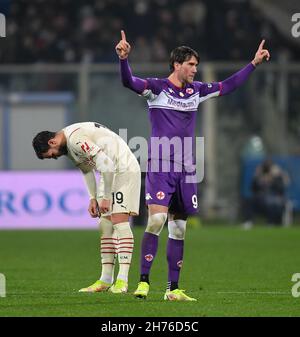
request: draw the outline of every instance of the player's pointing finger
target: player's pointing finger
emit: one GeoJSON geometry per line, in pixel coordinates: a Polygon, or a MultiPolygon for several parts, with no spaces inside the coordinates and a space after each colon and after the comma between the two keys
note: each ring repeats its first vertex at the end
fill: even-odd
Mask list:
{"type": "Polygon", "coordinates": [[[265,40],[263,39],[260,44],[259,46],[259,50],[262,50],[265,42],[265,40]]]}
{"type": "Polygon", "coordinates": [[[121,37],[123,41],[126,41],[126,36],[124,30],[121,30],[121,37]]]}

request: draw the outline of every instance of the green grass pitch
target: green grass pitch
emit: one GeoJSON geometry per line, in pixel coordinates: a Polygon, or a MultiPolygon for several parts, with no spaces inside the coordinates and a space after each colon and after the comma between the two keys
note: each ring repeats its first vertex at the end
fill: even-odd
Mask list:
{"type": "Polygon", "coordinates": [[[300,298],[292,298],[291,289],[294,284],[291,280],[293,273],[300,273],[300,228],[275,228],[257,227],[250,231],[243,231],[237,227],[205,226],[198,229],[188,229],[185,244],[185,255],[180,284],[181,288],[186,289],[189,295],[197,298],[199,302],[167,302],[162,300],[167,280],[166,246],[167,230],[161,234],[158,254],[152,269],[150,293],[147,300],[135,299],[132,294],[137,284],[139,271],[139,254],[143,228],[134,228],[136,242],[129,282],[129,293],[120,295],[108,293],[78,293],[78,289],[94,282],[99,277],[99,234],[95,231],[0,231],[0,272],[6,276],[6,297],[0,297],[0,316],[88,316],[107,317],[144,316],[155,317],[163,316],[180,317],[193,316],[197,317],[208,316],[300,316],[300,298]]]}

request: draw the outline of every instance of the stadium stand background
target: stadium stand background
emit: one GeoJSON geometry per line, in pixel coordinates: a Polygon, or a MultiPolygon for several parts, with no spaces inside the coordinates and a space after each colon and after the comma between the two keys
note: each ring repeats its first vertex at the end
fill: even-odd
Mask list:
{"type": "Polygon", "coordinates": [[[215,60],[242,61],[249,59],[249,53],[255,49],[262,36],[267,39],[272,52],[272,59],[276,60],[282,50],[288,50],[290,59],[299,60],[300,53],[299,46],[294,46],[295,41],[285,39],[280,25],[270,13],[272,7],[277,6],[279,12],[287,10],[295,12],[297,8],[297,1],[263,1],[263,6],[261,1],[239,0],[190,0],[186,1],[166,0],[66,0],[33,0],[29,2],[25,0],[12,1],[3,0],[8,17],[7,30],[10,38],[5,41],[5,48],[1,48],[0,63],[25,63],[48,62],[56,63],[85,62],[116,62],[114,43],[119,37],[120,29],[124,28],[134,48],[130,60],[137,62],[164,62],[173,48],[182,44],[193,46],[199,50],[202,59],[211,61],[215,60]]]}
{"type": "MultiPolygon", "coordinates": [[[[7,16],[7,37],[0,40],[0,94],[5,97],[13,93],[46,93],[68,92],[74,96],[74,104],[68,120],[70,123],[83,120],[97,120],[117,132],[121,128],[128,128],[128,137],[149,135],[149,125],[144,101],[122,87],[119,77],[117,59],[114,48],[120,37],[120,30],[125,29],[128,40],[132,46],[130,61],[135,74],[142,77],[167,76],[169,51],[180,44],[190,45],[199,52],[201,61],[197,80],[222,80],[251,60],[261,39],[265,38],[271,53],[271,63],[260,67],[243,87],[229,96],[205,103],[200,109],[197,132],[207,140],[205,181],[199,185],[200,214],[207,217],[218,216],[230,221],[237,221],[241,194],[242,158],[253,155],[247,149],[254,137],[258,137],[262,145],[260,155],[299,156],[300,110],[299,86],[300,82],[300,40],[291,36],[291,14],[300,11],[297,1],[275,1],[237,0],[199,1],[153,0],[131,1],[101,0],[19,1],[1,0],[0,10],[7,16]]],[[[4,162],[0,168],[10,169],[4,162]]]]}

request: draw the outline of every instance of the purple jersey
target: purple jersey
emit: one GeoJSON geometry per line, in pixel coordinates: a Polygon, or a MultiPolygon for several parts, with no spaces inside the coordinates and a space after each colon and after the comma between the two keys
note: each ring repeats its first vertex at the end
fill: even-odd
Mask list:
{"type": "Polygon", "coordinates": [[[225,95],[231,92],[244,83],[254,69],[254,65],[250,63],[232,76],[221,82],[206,83],[198,82],[187,84],[182,88],[177,87],[167,79],[150,78],[145,80],[132,75],[127,59],[120,60],[120,72],[123,85],[144,96],[147,100],[149,108],[149,116],[152,128],[151,133],[151,140],[149,144],[149,154],[148,170],[146,178],[146,203],[167,206],[173,213],[180,212],[187,214],[193,214],[197,212],[197,183],[187,183],[188,175],[192,176],[196,173],[186,168],[195,163],[192,141],[195,137],[196,114],[199,104],[207,99],[221,95],[225,95]],[[168,170],[162,167],[165,162],[173,163],[175,169],[175,164],[179,164],[174,171],[172,167],[168,170]]]}
{"type": "Polygon", "coordinates": [[[151,160],[158,160],[177,163],[182,167],[192,166],[194,162],[193,140],[195,135],[196,114],[199,104],[209,98],[230,93],[245,82],[255,67],[251,62],[242,69],[225,80],[221,82],[208,83],[194,82],[191,84],[187,84],[182,88],[177,87],[167,79],[159,79],[151,78],[144,80],[132,75],[127,59],[120,60],[120,69],[123,85],[140,94],[147,98],[149,109],[149,117],[152,125],[151,138],[148,155],[151,160]]]}
{"type": "Polygon", "coordinates": [[[196,115],[199,104],[209,98],[220,95],[221,85],[219,82],[211,83],[193,82],[192,84],[188,84],[183,88],[177,87],[167,79],[160,79],[150,78],[146,80],[145,90],[141,93],[147,100],[149,108],[149,117],[152,126],[151,135],[151,141],[149,144],[149,159],[168,160],[183,164],[184,166],[191,163],[193,155],[193,148],[192,143],[195,135],[196,115]]]}

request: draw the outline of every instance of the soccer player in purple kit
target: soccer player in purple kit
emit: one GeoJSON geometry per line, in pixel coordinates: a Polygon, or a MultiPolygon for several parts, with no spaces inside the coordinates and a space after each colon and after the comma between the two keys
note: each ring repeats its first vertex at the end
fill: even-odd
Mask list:
{"type": "MultiPolygon", "coordinates": [[[[149,147],[148,168],[146,176],[146,203],[148,207],[148,221],[142,243],[140,265],[140,281],[134,295],[139,298],[146,298],[149,291],[149,278],[150,270],[158,248],[158,237],[168,217],[168,241],[167,245],[168,279],[167,289],[164,295],[164,300],[179,301],[197,301],[179,288],[178,282],[183,259],[184,239],[186,228],[186,221],[188,216],[197,213],[197,187],[196,183],[187,182],[188,175],[193,175],[183,160],[179,165],[183,169],[178,173],[178,156],[175,150],[169,147],[169,162],[174,165],[167,173],[162,167],[165,160],[164,155],[161,151],[155,151],[152,140],[156,138],[163,139],[180,139],[184,145],[184,138],[195,136],[196,115],[199,104],[210,98],[228,94],[244,83],[255,68],[265,60],[269,60],[271,54],[264,47],[265,39],[261,42],[253,60],[242,69],[222,82],[205,83],[194,81],[199,61],[198,53],[189,47],[183,46],[175,48],[171,53],[169,66],[172,73],[166,79],[151,78],[143,79],[133,76],[128,63],[128,57],[131,47],[126,39],[125,32],[121,30],[121,39],[116,46],[116,51],[120,61],[120,69],[122,82],[124,86],[145,97],[149,107],[149,116],[151,123],[151,143],[149,147]]],[[[189,148],[184,147],[183,156],[189,151],[195,159],[194,148],[189,148]]]]}

